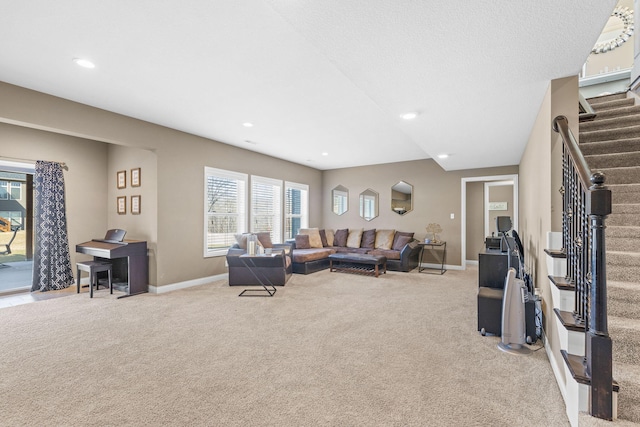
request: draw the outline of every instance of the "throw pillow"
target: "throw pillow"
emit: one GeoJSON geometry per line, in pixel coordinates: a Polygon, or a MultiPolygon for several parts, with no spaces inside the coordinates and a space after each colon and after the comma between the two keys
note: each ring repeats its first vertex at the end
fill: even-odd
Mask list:
{"type": "Polygon", "coordinates": [[[393,251],[394,250],[400,250],[409,242],[413,239],[414,233],[412,232],[396,232],[394,238],[392,246],[393,251]],[[402,241],[399,240],[403,237],[407,237],[410,239],[402,239],[402,241]]]}
{"type": "Polygon", "coordinates": [[[311,247],[309,241],[309,235],[305,235],[299,234],[295,236],[295,241],[296,249],[310,249],[311,247]]]}
{"type": "Polygon", "coordinates": [[[408,235],[403,235],[396,238],[394,238],[394,242],[392,248],[394,250],[401,251],[405,246],[405,245],[413,240],[413,237],[407,236],[408,235]]]}
{"type": "Polygon", "coordinates": [[[377,230],[376,233],[375,243],[374,245],[376,249],[387,249],[385,250],[391,249],[393,243],[393,239],[395,234],[395,230],[377,230]]]}
{"type": "Polygon", "coordinates": [[[327,243],[329,247],[334,246],[334,231],[331,229],[326,229],[325,232],[327,240],[327,243]]]}
{"type": "Polygon", "coordinates": [[[258,232],[260,233],[256,233],[259,243],[259,244],[265,248],[273,248],[273,244],[269,232],[258,232]]]}
{"type": "Polygon", "coordinates": [[[357,229],[353,230],[350,230],[348,236],[346,244],[347,247],[352,248],[360,248],[361,240],[362,242],[363,229],[357,229]]]}
{"type": "Polygon", "coordinates": [[[326,232],[324,229],[320,229],[319,232],[323,247],[328,247],[329,245],[327,239],[326,232]]]}
{"type": "Polygon", "coordinates": [[[345,247],[347,242],[348,234],[348,229],[340,229],[335,232],[334,241],[334,246],[345,247]]]}
{"type": "Polygon", "coordinates": [[[242,249],[246,250],[247,248],[247,237],[251,234],[249,233],[244,233],[240,234],[235,234],[234,236],[239,247],[242,249]]]}
{"type": "Polygon", "coordinates": [[[371,229],[373,230],[366,230],[363,232],[362,239],[361,247],[364,248],[370,249],[374,249],[375,245],[376,229],[371,229]]]}
{"type": "Polygon", "coordinates": [[[323,247],[318,228],[310,228],[306,229],[299,229],[298,234],[308,235],[309,237],[309,243],[312,249],[313,248],[321,248],[323,247]]]}

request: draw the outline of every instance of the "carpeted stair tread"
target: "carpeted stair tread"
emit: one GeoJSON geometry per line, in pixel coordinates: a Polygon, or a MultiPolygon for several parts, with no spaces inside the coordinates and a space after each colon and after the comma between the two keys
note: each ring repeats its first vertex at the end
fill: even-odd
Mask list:
{"type": "Polygon", "coordinates": [[[593,155],[585,155],[585,159],[590,167],[592,169],[622,167],[628,167],[640,165],[640,151],[631,152],[613,153],[593,155]]]}
{"type": "Polygon", "coordinates": [[[605,232],[607,240],[609,238],[621,237],[633,239],[640,239],[640,227],[630,226],[612,226],[608,224],[605,232]]]}
{"type": "Polygon", "coordinates": [[[616,226],[633,226],[640,227],[640,215],[637,214],[640,212],[640,205],[632,204],[614,204],[612,207],[612,212],[607,219],[607,224],[616,226]]]}
{"type": "MultiPolygon", "coordinates": [[[[636,283],[607,281],[607,306],[609,316],[640,320],[640,310],[637,309],[640,304],[640,285],[636,283]]],[[[637,332],[640,334],[640,330],[637,332]]]]}
{"type": "Polygon", "coordinates": [[[627,98],[627,92],[625,91],[615,93],[587,98],[586,97],[586,101],[591,105],[597,104],[614,100],[625,99],[627,98]]]}
{"type": "Polygon", "coordinates": [[[613,355],[614,364],[616,362],[640,365],[640,352],[636,350],[640,347],[640,319],[632,319],[614,316],[609,316],[608,320],[609,332],[614,344],[613,355]]]}
{"type": "Polygon", "coordinates": [[[633,98],[625,97],[615,99],[609,98],[603,98],[599,100],[595,99],[595,98],[587,100],[592,107],[596,112],[604,110],[609,109],[621,108],[627,106],[631,106],[635,104],[635,100],[633,98]]]}
{"type": "MultiPolygon", "coordinates": [[[[615,236],[613,237],[609,236],[606,232],[606,246],[609,248],[614,248],[620,252],[640,252],[640,238],[634,237],[628,237],[624,236],[620,237],[615,236]]],[[[612,226],[607,225],[607,229],[612,226]]]]}
{"type": "Polygon", "coordinates": [[[640,137],[636,138],[610,139],[607,140],[590,142],[586,142],[581,139],[579,145],[583,155],[607,154],[617,152],[631,152],[640,151],[640,137]]]}
{"type": "Polygon", "coordinates": [[[640,166],[635,166],[633,167],[605,168],[600,168],[599,171],[605,174],[606,178],[605,185],[612,184],[634,184],[640,182],[640,166]]]}
{"type": "MultiPolygon", "coordinates": [[[[634,106],[629,106],[607,110],[603,110],[597,113],[596,118],[593,120],[597,121],[614,117],[619,117],[626,116],[634,114],[640,114],[640,105],[632,105],[634,106]]],[[[583,122],[580,126],[582,126],[583,122]]]]}
{"type": "Polygon", "coordinates": [[[640,114],[633,114],[620,117],[601,118],[596,118],[596,120],[587,122],[580,123],[579,128],[580,133],[600,130],[609,130],[634,126],[640,124],[640,114]]]}
{"type": "Polygon", "coordinates": [[[590,131],[579,131],[579,139],[580,143],[614,140],[623,139],[636,138],[640,137],[640,126],[638,125],[612,129],[606,129],[590,131]]]}
{"type": "MultiPolygon", "coordinates": [[[[630,421],[636,423],[640,423],[640,405],[637,404],[640,402],[640,366],[626,363],[617,362],[613,364],[613,376],[618,382],[620,386],[620,391],[618,395],[618,419],[614,422],[607,422],[607,425],[616,424],[627,425],[623,421],[630,421]]],[[[580,426],[584,426],[581,422],[580,426]]],[[[616,345],[614,341],[613,345],[616,345]]]]}
{"type": "Polygon", "coordinates": [[[615,204],[623,204],[627,203],[634,204],[640,204],[640,183],[634,184],[619,184],[607,185],[612,193],[612,202],[615,204]]]}

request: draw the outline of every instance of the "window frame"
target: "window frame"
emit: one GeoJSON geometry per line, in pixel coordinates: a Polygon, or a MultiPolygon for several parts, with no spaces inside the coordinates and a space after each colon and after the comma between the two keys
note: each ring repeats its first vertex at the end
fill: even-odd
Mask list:
{"type": "Polygon", "coordinates": [[[284,201],[283,192],[283,180],[253,175],[251,175],[251,182],[249,200],[249,210],[250,232],[255,233],[269,231],[273,243],[282,243],[283,233],[283,205],[284,201]],[[273,226],[271,230],[257,229],[255,221],[258,216],[265,216],[265,214],[256,215],[254,200],[258,193],[254,191],[254,184],[272,186],[275,194],[278,198],[277,203],[273,203],[273,209],[272,222],[273,226]]]}
{"type": "Polygon", "coordinates": [[[234,214],[238,216],[237,228],[233,234],[245,233],[248,228],[248,216],[249,178],[247,174],[221,169],[206,166],[204,167],[203,216],[203,256],[206,258],[226,255],[231,245],[212,249],[208,248],[209,224],[210,215],[208,204],[209,200],[208,187],[208,183],[209,177],[213,177],[232,180],[235,180],[242,185],[242,191],[244,194],[236,194],[240,210],[234,214]]]}
{"type": "Polygon", "coordinates": [[[285,181],[284,189],[283,208],[284,214],[283,237],[284,241],[295,238],[295,234],[291,236],[287,235],[287,220],[290,218],[300,218],[300,228],[309,228],[309,186],[310,185],[285,181]],[[301,214],[291,214],[287,212],[287,198],[289,189],[302,191],[301,210],[301,214]]]}

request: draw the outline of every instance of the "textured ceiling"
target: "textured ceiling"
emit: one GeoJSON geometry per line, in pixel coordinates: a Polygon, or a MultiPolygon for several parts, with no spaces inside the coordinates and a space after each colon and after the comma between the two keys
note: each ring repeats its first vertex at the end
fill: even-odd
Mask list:
{"type": "Polygon", "coordinates": [[[32,0],[19,2],[0,0],[0,80],[323,170],[433,157],[446,170],[518,164],[549,82],[556,78],[578,74],[615,4],[615,0],[592,0],[517,2],[510,0],[443,1],[391,0],[344,1],[266,0],[82,0],[32,0]],[[94,70],[81,69],[71,61],[74,57],[88,58],[97,64],[94,70]],[[407,122],[399,115],[414,110],[420,115],[407,122]],[[451,155],[446,159],[435,158],[441,152],[451,155]]]}

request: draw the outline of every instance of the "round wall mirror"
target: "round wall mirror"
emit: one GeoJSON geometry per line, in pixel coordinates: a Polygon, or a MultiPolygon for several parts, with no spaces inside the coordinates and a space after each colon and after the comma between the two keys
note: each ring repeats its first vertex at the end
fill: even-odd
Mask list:
{"type": "Polygon", "coordinates": [[[391,187],[392,192],[391,199],[391,209],[400,215],[404,215],[409,212],[412,211],[413,207],[412,201],[413,187],[412,185],[403,181],[400,181],[391,187]]]}
{"type": "Polygon", "coordinates": [[[359,198],[360,216],[367,221],[370,221],[378,216],[378,193],[370,189],[368,189],[359,194],[359,198]]]}
{"type": "Polygon", "coordinates": [[[341,185],[337,185],[332,191],[332,210],[334,214],[340,215],[344,214],[348,209],[348,189],[341,185]]]}

